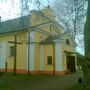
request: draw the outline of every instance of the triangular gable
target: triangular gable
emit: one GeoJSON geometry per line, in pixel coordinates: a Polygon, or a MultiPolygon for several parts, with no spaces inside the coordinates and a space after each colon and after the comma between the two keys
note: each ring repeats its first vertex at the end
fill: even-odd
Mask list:
{"type": "MultiPolygon", "coordinates": [[[[61,27],[58,22],[55,20],[55,16],[53,15],[53,13],[51,13],[48,16],[49,10],[51,12],[53,12],[50,8],[42,9],[42,10],[34,10],[34,11],[31,11],[31,16],[33,18],[32,15],[36,15],[36,18],[38,16],[39,18],[42,17],[42,20],[44,18],[44,20],[41,23],[39,23],[39,21],[38,22],[39,24],[45,23],[45,22],[51,22],[51,24],[45,25],[45,26],[43,25],[43,27],[45,27],[45,26],[50,26],[52,28],[52,30],[54,30],[56,33],[58,35],[60,32],[61,31],[61,27]],[[50,18],[54,16],[54,19],[50,18]],[[33,14],[33,13],[35,13],[33,14]],[[41,16],[39,17],[39,16],[41,16]],[[48,13],[47,12],[48,12],[48,13]]],[[[39,28],[42,29],[39,25],[39,28]]],[[[34,25],[37,26],[37,24],[34,25]]],[[[43,30],[45,30],[44,28],[43,30]]],[[[37,22],[37,21],[36,21],[37,22]]],[[[32,22],[31,22],[32,23],[32,22]]]]}
{"type": "MultiPolygon", "coordinates": [[[[37,25],[34,29],[34,31],[42,32],[40,33],[46,34],[50,36],[59,35],[60,33],[60,29],[59,31],[58,26],[53,24],[54,23],[49,23],[48,25],[38,26],[37,25]],[[52,24],[52,28],[51,26],[52,30],[53,30],[57,33],[51,33],[54,31],[51,32],[47,31],[44,29],[42,28],[47,27],[48,27],[48,29],[52,24]]],[[[49,29],[49,30],[50,30],[51,29],[49,29]]]]}
{"type": "Polygon", "coordinates": [[[63,33],[58,37],[61,38],[63,41],[66,36],[67,38],[65,39],[70,39],[70,40],[73,44],[74,46],[78,46],[77,45],[76,41],[75,41],[73,36],[67,31],[63,33]]]}

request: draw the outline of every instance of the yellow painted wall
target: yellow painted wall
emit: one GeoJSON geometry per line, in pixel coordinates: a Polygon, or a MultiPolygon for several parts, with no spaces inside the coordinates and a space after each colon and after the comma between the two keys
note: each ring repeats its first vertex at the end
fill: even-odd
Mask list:
{"type": "MultiPolygon", "coordinates": [[[[46,45],[42,45],[44,46],[43,50],[44,58],[43,56],[44,66],[44,70],[47,71],[53,71],[53,63],[52,65],[48,65],[47,62],[47,56],[52,56],[52,64],[53,62],[53,44],[48,44],[46,45]]],[[[35,44],[35,61],[34,59],[35,66],[34,67],[35,71],[39,71],[40,69],[40,61],[39,54],[40,50],[39,52],[40,48],[40,45],[39,44],[35,44]]]]}
{"type": "MultiPolygon", "coordinates": [[[[26,40],[26,33],[24,32],[20,32],[19,34],[18,32],[17,39],[18,42],[23,42],[23,44],[21,44],[17,45],[17,69],[26,69],[26,67],[27,61],[26,63],[27,56],[26,58],[27,54],[26,56],[27,52],[26,54],[27,50],[27,45],[24,41],[26,40]]],[[[10,41],[14,41],[14,34],[12,33],[10,34],[5,34],[1,36],[0,37],[0,41],[4,41],[8,43],[7,46],[7,57],[6,55],[7,60],[5,61],[7,61],[7,65],[8,67],[6,68],[10,69],[13,69],[14,61],[14,57],[12,56],[11,58],[10,53],[10,47],[15,45],[7,42],[10,41]]]]}
{"type": "Polygon", "coordinates": [[[48,8],[42,9],[41,11],[38,10],[37,12],[36,10],[31,11],[31,17],[30,20],[32,21],[30,22],[31,25],[34,26],[34,25],[41,24],[41,23],[47,22],[47,21],[50,21],[50,20],[55,20],[55,17],[53,11],[50,9],[48,8]],[[48,18],[50,18],[50,20],[48,18]],[[33,22],[34,20],[35,22],[33,22]],[[44,13],[42,14],[42,13],[44,13]],[[49,17],[47,18],[47,17],[49,17]],[[44,14],[44,15],[43,14],[44,14]]]}
{"type": "Polygon", "coordinates": [[[75,47],[73,42],[72,41],[71,37],[67,34],[67,35],[64,36],[62,45],[63,47],[62,46],[63,52],[65,50],[71,52],[75,52],[75,47]],[[70,43],[70,45],[66,45],[66,40],[69,39],[70,43]]]}
{"type": "Polygon", "coordinates": [[[54,12],[51,8],[45,7],[47,8],[42,9],[42,12],[48,17],[52,20],[56,20],[54,19],[56,18],[54,12]]]}
{"type": "Polygon", "coordinates": [[[39,43],[40,42],[46,39],[48,36],[43,34],[39,32],[35,32],[35,41],[39,43]]]}
{"type": "Polygon", "coordinates": [[[32,26],[34,26],[48,21],[48,20],[42,17],[41,18],[40,12],[36,11],[32,12],[30,13],[32,13],[31,16],[30,21],[31,19],[30,24],[32,26]],[[33,22],[34,21],[36,22],[33,22]]]}
{"type": "Polygon", "coordinates": [[[34,55],[35,61],[34,59],[35,66],[34,67],[35,71],[38,71],[39,69],[39,45],[37,44],[35,44],[35,57],[34,55]]]}
{"type": "Polygon", "coordinates": [[[53,61],[53,44],[46,44],[48,45],[44,45],[44,64],[45,66],[44,67],[46,71],[53,71],[53,63],[52,65],[48,65],[47,62],[47,56],[52,56],[52,63],[53,61]]]}

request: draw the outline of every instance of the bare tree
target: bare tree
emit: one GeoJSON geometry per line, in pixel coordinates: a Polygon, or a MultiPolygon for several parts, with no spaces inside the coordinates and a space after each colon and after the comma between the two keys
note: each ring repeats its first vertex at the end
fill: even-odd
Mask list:
{"type": "Polygon", "coordinates": [[[60,22],[61,23],[64,25],[65,29],[65,30],[69,30],[73,35],[74,36],[76,36],[77,33],[80,32],[82,33],[83,29],[82,25],[84,25],[84,19],[86,18],[84,18],[86,15],[86,7],[85,9],[86,1],[84,0],[60,0],[62,1],[58,0],[59,1],[54,0],[55,4],[54,2],[53,7],[57,17],[58,17],[58,19],[60,22]]]}
{"type": "Polygon", "coordinates": [[[54,10],[56,14],[58,20],[63,26],[65,31],[67,31],[68,30],[73,36],[75,40],[76,38],[77,42],[81,42],[79,45],[80,47],[83,46],[84,42],[82,39],[83,38],[84,40],[83,30],[84,32],[84,26],[85,20],[87,9],[87,1],[85,0],[54,0],[53,7],[54,10]]]}

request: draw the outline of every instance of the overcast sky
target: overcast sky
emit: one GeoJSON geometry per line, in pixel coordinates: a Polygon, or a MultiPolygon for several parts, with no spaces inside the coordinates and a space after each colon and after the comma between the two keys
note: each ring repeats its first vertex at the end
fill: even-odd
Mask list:
{"type": "MultiPolygon", "coordinates": [[[[20,15],[20,0],[0,0],[0,15],[2,18],[2,20],[7,20],[8,19],[15,18],[15,17],[20,15]]],[[[29,5],[30,10],[35,9],[36,9],[35,4],[31,4],[34,3],[35,0],[30,0],[31,2],[29,5]]],[[[45,6],[48,4],[47,0],[40,0],[41,4],[45,6]]],[[[51,4],[53,0],[49,0],[49,1],[51,4]]]]}

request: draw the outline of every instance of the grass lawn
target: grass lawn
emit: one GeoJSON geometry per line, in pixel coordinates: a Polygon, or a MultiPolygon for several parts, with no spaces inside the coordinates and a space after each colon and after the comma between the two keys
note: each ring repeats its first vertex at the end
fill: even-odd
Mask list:
{"type": "Polygon", "coordinates": [[[9,85],[7,85],[4,83],[2,84],[0,84],[0,90],[14,90],[14,88],[9,85]]]}
{"type": "Polygon", "coordinates": [[[55,76],[51,75],[34,75],[22,74],[18,74],[15,76],[14,77],[12,73],[6,73],[8,74],[3,74],[3,76],[0,76],[0,90],[29,90],[33,90],[33,87],[35,88],[34,90],[36,90],[35,86],[37,87],[38,84],[39,86],[39,84],[44,82],[45,81],[46,81],[51,78],[55,76]],[[26,88],[27,86],[27,89],[26,88]]]}
{"type": "Polygon", "coordinates": [[[79,76],[83,75],[80,73],[76,73],[68,75],[61,76],[47,75],[30,75],[22,74],[18,74],[15,76],[14,77],[12,73],[7,73],[9,74],[3,74],[3,76],[0,76],[0,90],[68,90],[66,89],[71,90],[81,90],[78,88],[81,88],[77,85],[75,84],[77,84],[77,80],[78,76],[79,76]],[[70,82],[73,81],[75,82],[70,82]],[[77,86],[74,86],[75,85],[77,86]]]}
{"type": "Polygon", "coordinates": [[[78,84],[74,86],[69,88],[69,89],[66,90],[83,90],[83,86],[79,84],[78,84]]]}

